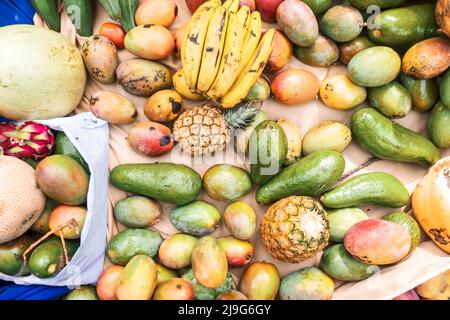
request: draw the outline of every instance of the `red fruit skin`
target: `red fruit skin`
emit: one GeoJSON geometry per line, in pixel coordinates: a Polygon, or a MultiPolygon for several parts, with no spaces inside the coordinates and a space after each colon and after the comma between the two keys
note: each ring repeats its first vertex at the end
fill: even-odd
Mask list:
{"type": "Polygon", "coordinates": [[[267,22],[275,22],[276,20],[276,13],[277,9],[281,2],[285,1],[283,0],[255,0],[256,8],[256,10],[260,12],[262,20],[266,21],[267,22]]]}
{"type": "Polygon", "coordinates": [[[393,300],[420,300],[420,299],[416,292],[412,289],[394,298],[393,300]]]}
{"type": "Polygon", "coordinates": [[[123,49],[124,47],[124,42],[125,36],[126,34],[121,25],[111,22],[105,22],[100,28],[98,33],[106,37],[113,42],[117,49],[123,49]]]}
{"type": "Polygon", "coordinates": [[[117,286],[119,282],[120,277],[124,268],[125,267],[121,266],[114,265],[104,270],[99,279],[97,283],[96,290],[100,300],[117,300],[116,293],[117,286]]]}
{"type": "Polygon", "coordinates": [[[198,7],[201,5],[205,2],[207,1],[205,0],[186,0],[186,4],[192,14],[193,13],[198,9],[198,7]]]}
{"type": "Polygon", "coordinates": [[[128,143],[133,150],[142,154],[153,157],[167,153],[174,147],[174,141],[169,128],[157,122],[143,121],[134,125],[131,129],[128,136],[128,143]]]}
{"type": "Polygon", "coordinates": [[[379,219],[369,219],[357,223],[350,228],[347,232],[344,239],[344,245],[347,251],[361,261],[367,263],[381,265],[392,264],[399,261],[407,255],[411,247],[411,238],[409,233],[406,228],[399,224],[392,222],[379,219]]]}
{"type": "Polygon", "coordinates": [[[225,237],[218,239],[219,244],[224,251],[230,268],[237,268],[245,266],[251,262],[254,256],[254,247],[250,242],[242,240],[237,239],[233,237],[225,237]]]}
{"type": "Polygon", "coordinates": [[[255,11],[256,6],[255,4],[255,0],[240,0],[239,8],[243,6],[248,6],[251,12],[255,11]]]}

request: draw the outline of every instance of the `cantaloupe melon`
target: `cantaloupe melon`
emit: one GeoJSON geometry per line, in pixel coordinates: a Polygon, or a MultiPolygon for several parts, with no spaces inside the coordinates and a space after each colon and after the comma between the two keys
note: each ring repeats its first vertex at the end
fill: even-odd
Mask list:
{"type": "Polygon", "coordinates": [[[8,156],[0,156],[0,244],[17,238],[26,232],[37,219],[44,210],[45,202],[45,195],[39,188],[36,181],[34,169],[22,160],[8,156]]]}
{"type": "Polygon", "coordinates": [[[28,120],[47,119],[65,116],[74,110],[79,103],[83,95],[86,82],[86,73],[82,57],[76,46],[60,34],[42,27],[27,25],[13,25],[0,28],[0,116],[15,120],[28,120]]]}

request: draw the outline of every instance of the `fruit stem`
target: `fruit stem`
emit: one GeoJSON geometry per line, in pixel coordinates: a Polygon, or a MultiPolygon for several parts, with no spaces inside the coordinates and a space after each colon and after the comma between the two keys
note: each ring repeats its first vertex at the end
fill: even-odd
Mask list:
{"type": "Polygon", "coordinates": [[[376,157],[371,157],[371,158],[367,160],[367,161],[356,167],[351,170],[343,175],[338,181],[339,182],[347,178],[357,172],[363,169],[380,160],[382,160],[376,157]]]}
{"type": "MultiPolygon", "coordinates": [[[[36,247],[46,239],[55,233],[59,231],[60,231],[66,227],[75,227],[77,224],[76,220],[73,217],[72,219],[65,223],[65,224],[58,226],[58,228],[51,230],[29,246],[22,256],[24,268],[27,264],[27,255],[36,247]]],[[[65,260],[66,265],[70,262],[68,256],[63,236],[60,232],[60,236],[62,244],[65,260]]]]}

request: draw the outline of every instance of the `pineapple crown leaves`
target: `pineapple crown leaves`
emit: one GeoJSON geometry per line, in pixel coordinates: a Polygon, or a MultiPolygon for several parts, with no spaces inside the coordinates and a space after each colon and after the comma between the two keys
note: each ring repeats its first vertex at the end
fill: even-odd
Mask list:
{"type": "Polygon", "coordinates": [[[226,122],[229,129],[232,133],[236,134],[248,127],[253,121],[255,117],[259,110],[252,102],[248,102],[239,105],[231,109],[224,111],[224,117],[226,122]]]}

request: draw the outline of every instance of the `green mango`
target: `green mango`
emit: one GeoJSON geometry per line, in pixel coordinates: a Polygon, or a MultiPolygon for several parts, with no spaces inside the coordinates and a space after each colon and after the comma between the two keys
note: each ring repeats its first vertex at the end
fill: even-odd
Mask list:
{"type": "Polygon", "coordinates": [[[401,207],[409,203],[409,192],[402,183],[393,175],[383,172],[369,172],[351,178],[330,191],[321,196],[320,200],[323,205],[328,208],[344,208],[362,205],[375,204],[388,207],[397,208],[401,207]]]}
{"type": "Polygon", "coordinates": [[[96,288],[93,286],[88,285],[84,285],[71,291],[65,295],[63,296],[61,300],[99,300],[99,299],[96,292],[96,288]]]}
{"type": "Polygon", "coordinates": [[[450,108],[450,69],[443,74],[443,75],[441,79],[440,88],[440,97],[443,104],[448,108],[450,108]]]}
{"type": "Polygon", "coordinates": [[[430,135],[431,139],[436,146],[440,148],[446,148],[450,147],[450,108],[445,107],[442,102],[438,102],[433,108],[431,113],[428,119],[428,131],[430,135]]]}
{"type": "Polygon", "coordinates": [[[339,56],[339,50],[335,43],[331,40],[321,35],[319,35],[315,42],[312,46],[308,47],[294,46],[294,55],[301,61],[306,64],[317,67],[327,67],[332,65],[338,60],[339,56]]]}
{"type": "Polygon", "coordinates": [[[162,264],[167,267],[173,269],[178,269],[182,268],[187,267],[191,264],[191,260],[192,252],[196,244],[198,239],[191,235],[180,233],[171,235],[163,241],[159,249],[158,257],[162,264]]]}
{"type": "Polygon", "coordinates": [[[351,41],[339,44],[339,59],[344,65],[348,64],[352,57],[362,50],[375,46],[375,45],[365,34],[361,34],[361,35],[351,41]]]}
{"type": "Polygon", "coordinates": [[[391,48],[384,46],[375,46],[362,50],[352,57],[348,64],[348,69],[350,77],[356,84],[367,87],[377,87],[388,83],[395,79],[400,72],[401,64],[401,60],[398,54],[391,48]]]}
{"type": "Polygon", "coordinates": [[[413,217],[401,211],[396,211],[386,215],[382,217],[382,219],[400,224],[405,227],[408,231],[411,237],[411,245],[410,254],[420,244],[421,232],[419,225],[413,217]]]}
{"type": "Polygon", "coordinates": [[[106,253],[109,259],[115,264],[121,265],[123,266],[127,264],[130,259],[139,254],[148,256],[152,258],[156,256],[163,239],[159,232],[147,229],[126,229],[113,237],[108,244],[106,249],[106,253]]]}
{"type": "Polygon", "coordinates": [[[332,3],[332,0],[304,0],[303,2],[307,4],[316,16],[323,14],[324,12],[328,10],[332,3]]]}
{"type": "Polygon", "coordinates": [[[410,94],[406,88],[402,86],[399,82],[395,81],[391,81],[391,82],[382,86],[378,87],[369,88],[368,93],[368,100],[371,106],[375,108],[379,111],[386,116],[390,118],[402,118],[406,116],[410,111],[412,107],[412,99],[410,94]]]}
{"type": "Polygon", "coordinates": [[[351,121],[351,128],[353,136],[362,147],[378,158],[382,159],[413,163],[426,166],[430,166],[440,159],[440,153],[439,149],[435,147],[433,143],[424,137],[392,121],[381,114],[373,108],[362,108],[353,113],[351,121]]]}
{"type": "Polygon", "coordinates": [[[435,4],[423,4],[406,7],[391,9],[382,12],[373,20],[373,24],[378,28],[368,28],[368,35],[371,40],[378,44],[400,49],[406,50],[415,44],[425,39],[434,37],[438,35],[438,28],[435,17],[434,8],[435,4]]]}
{"type": "Polygon", "coordinates": [[[321,18],[319,26],[321,32],[336,42],[347,42],[352,40],[359,36],[364,25],[364,19],[360,12],[356,9],[350,6],[340,5],[336,5],[327,10],[327,11],[321,18]]]}
{"type": "Polygon", "coordinates": [[[401,72],[398,79],[409,92],[411,96],[412,101],[412,105],[416,110],[420,111],[424,111],[428,110],[434,106],[437,101],[439,97],[439,92],[437,83],[436,78],[428,79],[417,79],[408,76],[402,72],[401,72]]]}
{"type": "Polygon", "coordinates": [[[369,277],[381,269],[376,265],[363,263],[359,261],[347,252],[343,244],[336,244],[326,249],[321,257],[320,264],[321,268],[329,275],[337,280],[346,281],[360,281],[369,277]]]}
{"type": "Polygon", "coordinates": [[[319,151],[308,155],[285,168],[278,174],[268,182],[257,189],[256,196],[256,201],[261,204],[268,204],[274,201],[293,195],[298,195],[311,196],[315,197],[332,188],[341,176],[345,167],[345,161],[341,154],[335,151],[319,151]]]}
{"type": "Polygon", "coordinates": [[[164,282],[174,278],[178,278],[179,276],[177,272],[176,271],[166,267],[163,265],[159,263],[156,263],[157,277],[156,281],[156,285],[157,287],[164,282]]]}
{"type": "Polygon", "coordinates": [[[179,205],[185,204],[195,200],[200,193],[202,188],[202,178],[198,173],[186,165],[171,163],[154,163],[150,164],[125,164],[116,166],[110,173],[110,180],[113,185],[121,190],[146,196],[169,203],[179,205]]]}
{"type": "Polygon", "coordinates": [[[22,255],[30,246],[34,241],[32,238],[26,235],[24,235],[7,243],[0,244],[0,273],[2,273],[13,276],[20,276],[25,275],[30,272],[28,270],[23,264],[23,260],[22,255]]]}
{"type": "MultiPolygon", "coordinates": [[[[53,237],[38,246],[32,253],[29,260],[28,266],[32,274],[40,278],[49,278],[54,276],[66,266],[64,256],[63,245],[62,247],[61,239],[57,237],[53,237]]],[[[65,245],[69,259],[71,259],[79,247],[79,241],[73,240],[65,240],[65,245]]]]}
{"type": "Polygon", "coordinates": [[[270,92],[270,87],[267,81],[267,80],[262,77],[259,77],[257,81],[251,88],[246,97],[244,100],[247,101],[252,101],[256,102],[259,101],[263,101],[269,98],[271,91],[270,92]]]}
{"type": "Polygon", "coordinates": [[[199,282],[201,284],[209,288],[213,288],[214,289],[219,288],[226,279],[228,271],[228,267],[227,258],[224,250],[216,239],[210,236],[206,236],[199,239],[196,243],[192,252],[192,267],[195,277],[199,282]]]}
{"type": "Polygon", "coordinates": [[[83,168],[87,173],[90,173],[88,164],[86,162],[67,136],[63,131],[57,131],[55,138],[54,150],[53,154],[65,155],[70,157],[77,161],[83,168]]]}
{"type": "Polygon", "coordinates": [[[366,11],[368,7],[372,5],[375,6],[379,7],[381,9],[397,7],[401,5],[402,3],[406,1],[407,0],[348,0],[353,6],[361,10],[366,11]]]}
{"type": "Polygon", "coordinates": [[[221,216],[217,208],[213,205],[204,201],[197,200],[186,205],[180,206],[173,209],[172,210],[169,217],[172,224],[179,230],[186,233],[198,236],[202,236],[213,232],[218,226],[221,216]]]}
{"type": "Polygon", "coordinates": [[[283,129],[274,121],[266,120],[256,126],[250,137],[248,146],[250,163],[250,175],[253,182],[257,184],[263,184],[280,171],[282,166],[285,161],[287,153],[287,139],[283,129]]]}
{"type": "Polygon", "coordinates": [[[252,188],[252,182],[248,173],[243,169],[234,165],[224,164],[216,164],[208,169],[203,176],[203,186],[208,195],[212,198],[219,201],[223,201],[236,200],[244,196],[250,192],[252,188]]]}
{"type": "Polygon", "coordinates": [[[153,225],[158,222],[161,211],[159,204],[155,201],[151,199],[141,196],[133,196],[122,200],[117,203],[114,209],[114,215],[117,220],[118,221],[128,227],[145,228],[153,225]]]}
{"type": "Polygon", "coordinates": [[[45,205],[44,210],[40,216],[30,228],[31,231],[41,234],[44,234],[50,231],[50,228],[48,223],[49,221],[50,215],[53,211],[59,204],[54,200],[48,197],[46,197],[46,201],[45,205]]]}
{"type": "Polygon", "coordinates": [[[330,300],[334,291],[334,282],[329,276],[319,269],[315,267],[307,267],[289,274],[282,279],[280,286],[279,295],[281,300],[330,300]]]}
{"type": "Polygon", "coordinates": [[[328,215],[330,234],[330,240],[334,242],[343,242],[345,234],[349,228],[356,223],[368,219],[367,213],[358,208],[343,208],[341,209],[327,211],[328,215]]]}
{"type": "Polygon", "coordinates": [[[214,300],[222,293],[230,291],[232,289],[233,281],[231,274],[228,272],[225,280],[221,286],[215,289],[208,288],[200,284],[196,278],[192,269],[190,269],[182,275],[182,279],[186,280],[191,283],[194,289],[194,300],[214,300]]]}

